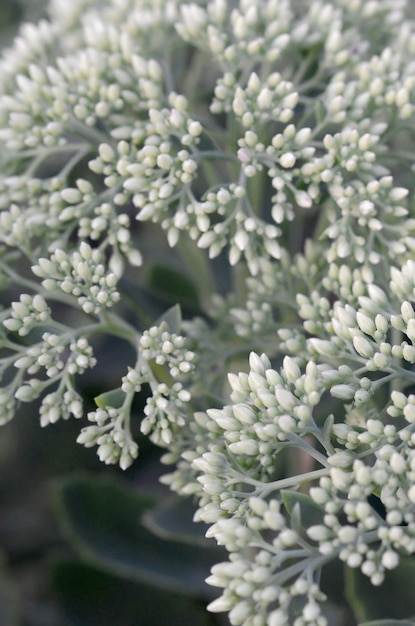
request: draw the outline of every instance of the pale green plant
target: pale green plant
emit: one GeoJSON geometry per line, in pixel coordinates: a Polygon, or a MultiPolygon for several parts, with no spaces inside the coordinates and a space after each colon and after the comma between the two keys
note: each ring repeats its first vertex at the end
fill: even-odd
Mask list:
{"type": "Polygon", "coordinates": [[[415,226],[413,196],[415,85],[415,29],[404,0],[243,0],[237,1],[51,0],[48,21],[24,26],[13,47],[5,51],[0,66],[0,140],[2,144],[0,190],[0,282],[6,304],[1,312],[1,368],[5,383],[0,393],[0,422],[11,420],[19,403],[40,400],[41,425],[85,415],[77,379],[95,365],[94,344],[102,334],[127,342],[135,354],[117,388],[101,394],[77,442],[97,447],[100,460],[127,468],[139,454],[131,430],[132,421],[166,452],[162,461],[175,467],[163,479],[175,492],[198,501],[197,519],[210,524],[208,534],[229,551],[229,561],[215,566],[207,582],[224,590],[209,610],[228,611],[231,624],[248,626],[325,625],[319,577],[322,566],[336,559],[362,571],[376,586],[415,549],[415,316],[415,226]],[[157,256],[176,246],[197,289],[200,312],[182,317],[174,308],[162,319],[149,321],[127,280],[141,284],[149,248],[147,240],[157,231],[157,256]],[[134,397],[145,390],[149,391],[143,417],[132,412],[134,397]],[[381,516],[370,503],[378,496],[386,512],[381,516]]]}

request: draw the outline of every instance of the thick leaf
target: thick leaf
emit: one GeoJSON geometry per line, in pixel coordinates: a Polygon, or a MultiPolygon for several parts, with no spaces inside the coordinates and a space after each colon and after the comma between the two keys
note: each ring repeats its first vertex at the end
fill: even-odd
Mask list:
{"type": "Polygon", "coordinates": [[[326,618],[329,626],[356,626],[356,620],[354,614],[345,598],[344,593],[345,584],[344,577],[344,567],[342,562],[338,559],[334,559],[323,567],[321,574],[320,583],[321,589],[328,599],[322,605],[322,611],[326,618]]]}
{"type": "Polygon", "coordinates": [[[324,423],[322,431],[323,437],[325,439],[330,440],[333,426],[334,422],[334,415],[330,414],[326,419],[324,423]]]}
{"type": "Polygon", "coordinates": [[[120,408],[125,400],[125,394],[120,387],[103,393],[95,397],[94,400],[98,408],[104,408],[110,406],[116,408],[120,408]]]}
{"type": "Polygon", "coordinates": [[[324,516],[324,509],[317,504],[307,495],[297,492],[286,490],[282,490],[282,499],[288,512],[291,516],[297,504],[299,511],[297,514],[301,520],[301,524],[304,529],[321,523],[324,516]]]}
{"type": "Polygon", "coordinates": [[[182,318],[180,306],[177,304],[170,308],[155,322],[158,327],[164,321],[167,325],[170,333],[180,333],[181,328],[182,318]]]}
{"type": "MultiPolygon", "coordinates": [[[[206,539],[205,534],[208,526],[202,522],[194,523],[193,518],[196,509],[193,503],[188,499],[174,497],[145,514],[143,521],[144,525],[155,534],[164,539],[171,539],[205,547],[216,548],[213,540],[206,539]]],[[[226,560],[226,554],[223,552],[223,559],[226,560]]]]}
{"type": "MultiPolygon", "coordinates": [[[[387,572],[384,581],[381,586],[375,587],[371,584],[369,579],[358,570],[345,569],[346,589],[346,596],[356,615],[357,619],[362,622],[369,621],[383,621],[382,626],[389,624],[394,624],[394,620],[408,621],[408,616],[415,616],[415,596],[413,590],[413,582],[415,578],[415,559],[410,557],[401,557],[400,565],[394,570],[387,572]]],[[[411,626],[415,625],[413,621],[409,618],[411,626]]]]}
{"type": "Polygon", "coordinates": [[[177,302],[184,306],[199,308],[199,302],[197,289],[193,283],[188,277],[181,273],[168,267],[156,264],[150,270],[148,280],[148,287],[153,289],[167,299],[171,301],[177,302]]]}
{"type": "MultiPolygon", "coordinates": [[[[158,326],[164,322],[167,326],[170,333],[180,334],[182,319],[181,310],[179,305],[175,305],[166,311],[154,324],[158,326]]],[[[174,381],[168,369],[167,365],[160,365],[154,359],[148,362],[154,375],[158,381],[165,384],[170,387],[173,385],[174,381]]]]}
{"type": "Polygon", "coordinates": [[[194,626],[206,626],[210,623],[203,605],[193,599],[143,584],[135,583],[117,578],[83,563],[75,561],[55,561],[52,565],[52,584],[65,617],[72,626],[152,626],[165,624],[169,626],[182,626],[186,624],[194,626]]]}
{"type": "Polygon", "coordinates": [[[177,541],[165,541],[151,533],[141,522],[142,515],[156,504],[155,499],[140,494],[116,481],[106,479],[72,478],[61,482],[58,486],[57,493],[58,513],[66,534],[83,557],[95,565],[130,580],[143,582],[181,593],[209,598],[218,594],[204,582],[217,558],[212,550],[188,545],[177,541]]]}

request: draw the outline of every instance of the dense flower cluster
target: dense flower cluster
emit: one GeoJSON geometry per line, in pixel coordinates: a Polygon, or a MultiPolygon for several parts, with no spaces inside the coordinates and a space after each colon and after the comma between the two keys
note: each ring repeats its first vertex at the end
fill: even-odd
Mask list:
{"type": "Polygon", "coordinates": [[[78,379],[96,365],[105,338],[111,337],[134,354],[116,388],[98,395],[77,442],[97,449],[100,460],[127,468],[139,454],[133,424],[165,451],[163,462],[176,465],[163,479],[175,492],[198,500],[197,518],[211,525],[207,533],[230,552],[229,561],[215,566],[208,582],[224,591],[210,606],[211,611],[227,611],[234,626],[325,626],[324,599],[319,583],[320,568],[335,558],[360,571],[378,586],[404,555],[415,554],[415,317],[415,217],[413,195],[415,92],[415,26],[407,0],[166,0],[50,0],[49,20],[23,27],[13,47],[5,51],[0,62],[0,281],[3,307],[0,311],[0,424],[9,421],[22,403],[39,400],[41,425],[85,415],[78,379]],[[171,259],[175,268],[179,256],[195,295],[183,319],[177,306],[159,316],[160,298],[149,303],[147,273],[154,259],[171,259]],[[134,400],[146,395],[142,418],[137,420],[134,400]],[[379,498],[384,514],[371,505],[379,498]]]}

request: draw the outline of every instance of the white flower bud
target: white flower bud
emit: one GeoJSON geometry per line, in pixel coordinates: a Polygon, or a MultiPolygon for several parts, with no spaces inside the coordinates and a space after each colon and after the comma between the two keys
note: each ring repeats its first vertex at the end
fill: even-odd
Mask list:
{"type": "Polygon", "coordinates": [[[342,491],[347,491],[351,481],[351,473],[346,472],[339,468],[331,468],[330,474],[334,487],[342,491]]]}
{"type": "Polygon", "coordinates": [[[242,117],[243,115],[246,111],[246,106],[244,101],[240,98],[236,98],[233,100],[232,107],[234,112],[238,117],[242,117]]]}
{"type": "Polygon", "coordinates": [[[277,400],[279,406],[283,409],[287,411],[291,411],[297,404],[297,400],[293,394],[289,390],[281,388],[275,388],[275,396],[277,400]]]}
{"type": "Polygon", "coordinates": [[[356,320],[358,324],[360,329],[365,333],[369,335],[373,335],[376,331],[376,327],[373,319],[366,314],[360,311],[356,312],[356,320]]]}
{"type": "Polygon", "coordinates": [[[406,333],[409,339],[413,342],[415,342],[415,318],[413,317],[414,318],[409,319],[407,323],[406,333]]]}
{"type": "Polygon", "coordinates": [[[297,382],[301,375],[301,371],[299,367],[293,358],[289,356],[285,356],[283,362],[283,369],[286,376],[289,381],[293,383],[297,382]]]}
{"type": "Polygon", "coordinates": [[[295,419],[288,415],[282,415],[282,416],[278,418],[278,425],[281,430],[288,433],[290,432],[294,432],[296,427],[296,423],[295,419]]]}
{"type": "Polygon", "coordinates": [[[252,439],[245,439],[247,440],[238,441],[230,444],[229,449],[233,454],[240,455],[254,456],[258,454],[258,443],[252,439]]]}
{"type": "Polygon", "coordinates": [[[350,467],[353,463],[354,455],[350,453],[345,451],[341,451],[334,454],[328,457],[328,463],[332,466],[336,467],[345,468],[350,467]]]}
{"type": "Polygon", "coordinates": [[[398,452],[393,452],[389,460],[390,466],[393,472],[397,474],[401,474],[405,472],[407,469],[407,465],[405,460],[402,455],[398,452]]]}
{"type": "Polygon", "coordinates": [[[366,338],[359,336],[354,336],[353,339],[353,344],[356,351],[362,356],[366,358],[372,357],[374,353],[374,349],[372,345],[366,338]]]}
{"type": "Polygon", "coordinates": [[[345,384],[340,384],[338,385],[334,385],[330,390],[331,395],[342,400],[353,400],[355,393],[355,389],[351,385],[345,384]]]}
{"type": "Polygon", "coordinates": [[[386,569],[391,570],[395,568],[399,565],[399,555],[395,552],[391,550],[388,550],[384,552],[384,553],[381,560],[382,564],[385,568],[386,569]]]}
{"type": "MultiPolygon", "coordinates": [[[[296,159],[296,158],[294,154],[290,152],[285,152],[287,153],[282,154],[279,160],[280,163],[282,167],[286,169],[291,168],[295,165],[296,159]]],[[[301,206],[300,202],[297,200],[298,204],[301,206]]]]}
{"type": "Polygon", "coordinates": [[[326,526],[322,525],[316,525],[309,527],[306,531],[307,535],[314,541],[319,542],[329,540],[332,535],[332,531],[327,528],[326,526]]]}
{"type": "Polygon", "coordinates": [[[173,159],[170,155],[166,153],[163,153],[158,155],[157,160],[157,166],[161,168],[161,169],[168,170],[172,167],[173,163],[173,159]]]}

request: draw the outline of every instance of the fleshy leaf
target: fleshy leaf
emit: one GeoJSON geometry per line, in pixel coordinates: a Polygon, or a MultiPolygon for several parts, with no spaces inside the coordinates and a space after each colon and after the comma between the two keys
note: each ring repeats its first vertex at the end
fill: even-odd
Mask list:
{"type": "Polygon", "coordinates": [[[282,493],[282,499],[287,510],[291,516],[296,505],[298,505],[301,522],[302,527],[308,527],[321,523],[324,516],[324,510],[309,497],[305,494],[288,490],[284,490],[282,493]]]}
{"type": "Polygon", "coordinates": [[[181,328],[182,318],[180,306],[177,304],[170,308],[156,321],[155,325],[159,326],[163,322],[167,323],[168,329],[170,333],[180,333],[181,328]]]}
{"type": "MultiPolygon", "coordinates": [[[[207,540],[205,536],[207,525],[201,522],[196,523],[192,520],[196,509],[193,503],[188,499],[177,498],[175,497],[155,508],[144,515],[143,520],[144,525],[155,534],[160,537],[166,539],[170,539],[204,547],[210,546],[212,549],[219,550],[211,540],[207,540]]],[[[226,559],[226,553],[223,553],[223,558],[226,559]]]]}
{"type": "Polygon", "coordinates": [[[120,408],[125,400],[125,394],[120,387],[101,394],[95,397],[94,400],[98,408],[105,408],[106,406],[110,406],[116,408],[120,408]]]}
{"type": "Polygon", "coordinates": [[[395,621],[401,626],[415,626],[415,621],[407,617],[415,615],[415,598],[412,586],[409,582],[415,580],[415,559],[410,557],[402,557],[399,566],[395,569],[387,572],[384,581],[380,587],[373,586],[368,578],[359,571],[345,568],[346,590],[346,596],[358,619],[362,622],[369,621],[371,626],[375,626],[370,620],[382,626],[395,626],[395,621]]]}
{"type": "Polygon", "coordinates": [[[157,624],[167,624],[171,626],[181,626],[186,623],[195,626],[208,626],[209,622],[203,606],[193,599],[144,584],[127,581],[98,570],[85,563],[74,561],[59,561],[54,562],[51,567],[53,586],[63,612],[69,623],[78,626],[127,626],[153,626],[157,624]]]}
{"type": "Polygon", "coordinates": [[[178,541],[166,541],[156,536],[141,523],[142,516],[156,504],[156,499],[139,493],[115,480],[83,478],[68,478],[59,483],[57,490],[57,502],[59,515],[64,531],[82,556],[94,565],[112,573],[130,580],[142,582],[181,593],[210,598],[217,594],[204,582],[216,560],[215,552],[207,548],[191,546],[178,541]]]}
{"type": "Polygon", "coordinates": [[[171,301],[178,302],[183,306],[187,306],[195,308],[199,308],[199,301],[196,287],[190,279],[182,273],[164,266],[156,264],[150,269],[148,282],[148,286],[153,289],[165,298],[167,298],[171,301]]]}

